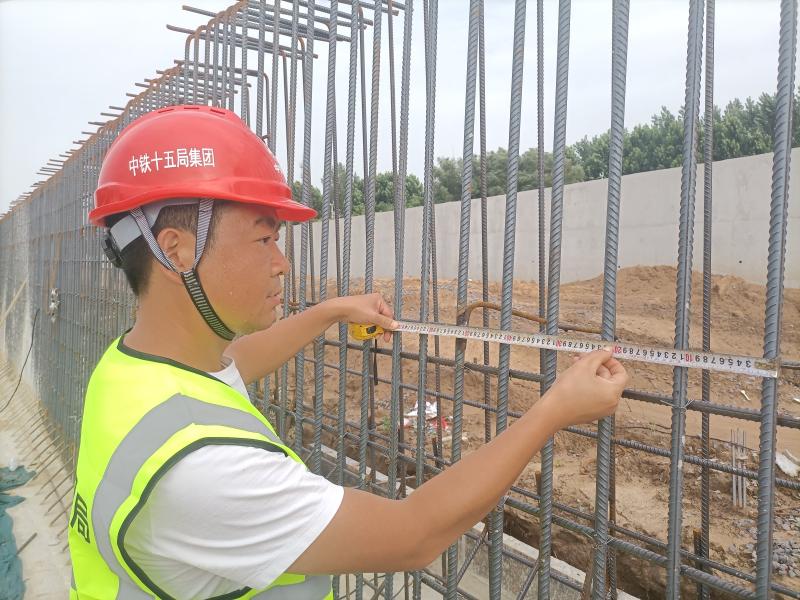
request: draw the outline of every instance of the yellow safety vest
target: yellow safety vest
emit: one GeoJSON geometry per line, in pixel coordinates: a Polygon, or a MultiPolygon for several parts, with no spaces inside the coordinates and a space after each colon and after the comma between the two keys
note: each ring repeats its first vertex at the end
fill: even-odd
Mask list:
{"type": "MultiPolygon", "coordinates": [[[[186,454],[206,445],[246,445],[281,453],[301,463],[300,458],[278,438],[269,422],[237,391],[207,373],[170,360],[137,352],[125,346],[119,337],[106,351],[92,375],[86,393],[77,466],[75,495],[69,522],[69,541],[73,573],[70,600],[122,600],[171,599],[130,556],[125,546],[127,530],[161,477],[186,454]]],[[[314,600],[333,599],[330,576],[307,576],[284,573],[267,588],[258,590],[245,587],[223,597],[227,599],[290,600],[314,600]]]]}

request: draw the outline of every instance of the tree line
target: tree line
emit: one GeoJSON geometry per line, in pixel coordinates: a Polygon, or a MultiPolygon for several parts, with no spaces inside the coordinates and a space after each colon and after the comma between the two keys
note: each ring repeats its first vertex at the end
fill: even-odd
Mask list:
{"type": "MultiPolygon", "coordinates": [[[[713,159],[717,161],[771,152],[775,120],[776,96],[764,93],[758,99],[732,100],[723,110],[715,106],[713,111],[714,141],[713,159]]],[[[683,108],[675,115],[665,106],[659,113],[652,116],[650,122],[625,129],[623,137],[623,175],[681,166],[683,156],[683,108]]],[[[591,137],[587,136],[567,147],[565,157],[565,180],[567,184],[608,177],[609,132],[591,137]]],[[[433,202],[438,203],[460,200],[462,191],[462,158],[439,157],[433,168],[433,202]]],[[[502,147],[486,153],[486,196],[506,194],[507,150],[502,147]]],[[[518,190],[538,189],[538,150],[531,148],[519,155],[518,190]]],[[[390,170],[376,174],[375,212],[392,210],[394,205],[394,175],[390,170]]],[[[407,174],[405,192],[407,207],[421,206],[423,200],[423,184],[417,175],[407,174]]],[[[353,215],[364,215],[364,182],[362,176],[354,175],[352,206],[353,215]]],[[[339,211],[344,206],[346,175],[344,165],[339,164],[336,173],[335,187],[339,211]]],[[[800,146],[800,92],[794,102],[792,147],[800,146]]],[[[480,197],[480,158],[476,155],[473,159],[472,197],[480,197]]],[[[553,155],[547,151],[544,156],[544,186],[552,185],[553,155]]],[[[315,185],[311,188],[311,205],[321,214],[322,193],[315,185]]],[[[701,117],[697,148],[697,163],[703,163],[702,148],[704,121],[701,117]]],[[[292,187],[296,199],[301,198],[301,183],[296,181],[292,187]]]]}

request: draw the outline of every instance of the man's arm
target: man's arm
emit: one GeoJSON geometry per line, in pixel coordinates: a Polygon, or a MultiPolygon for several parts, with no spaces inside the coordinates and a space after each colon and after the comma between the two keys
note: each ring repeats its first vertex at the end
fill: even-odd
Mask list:
{"type": "Polygon", "coordinates": [[[234,360],[245,384],[249,383],[272,373],[334,323],[338,318],[327,301],[278,321],[268,328],[242,337],[231,343],[224,353],[234,360]]]}
{"type": "Polygon", "coordinates": [[[393,328],[392,312],[379,293],[369,295],[349,296],[330,299],[284,319],[278,321],[268,328],[242,337],[231,343],[225,351],[226,355],[234,359],[245,385],[273,373],[298,352],[335,323],[341,321],[368,323],[375,323],[388,330],[393,328]]]}
{"type": "Polygon", "coordinates": [[[337,514],[318,538],[290,567],[289,572],[310,574],[358,572],[382,572],[420,569],[429,564],[464,532],[487,514],[510,487],[533,457],[556,431],[570,424],[591,421],[614,412],[628,377],[623,367],[606,351],[598,351],[584,356],[558,378],[555,385],[539,401],[508,429],[489,443],[427,482],[405,499],[396,501],[378,497],[362,491],[347,489],[337,514]]]}

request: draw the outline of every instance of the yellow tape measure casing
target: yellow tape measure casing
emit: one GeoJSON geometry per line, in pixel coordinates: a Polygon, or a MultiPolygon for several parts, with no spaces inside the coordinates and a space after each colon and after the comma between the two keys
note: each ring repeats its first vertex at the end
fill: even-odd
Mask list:
{"type": "Polygon", "coordinates": [[[378,325],[372,324],[351,324],[349,326],[349,333],[352,338],[359,341],[365,341],[375,339],[384,333],[384,329],[378,325]]]}

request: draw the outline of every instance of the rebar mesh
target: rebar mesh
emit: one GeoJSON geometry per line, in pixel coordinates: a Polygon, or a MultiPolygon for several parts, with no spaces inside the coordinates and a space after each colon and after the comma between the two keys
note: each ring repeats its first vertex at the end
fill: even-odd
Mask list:
{"type": "MultiPolygon", "coordinates": [[[[337,294],[382,291],[404,318],[467,323],[477,299],[484,328],[496,320],[502,328],[531,327],[555,334],[566,327],[560,320],[561,265],[562,223],[572,218],[563,201],[570,42],[570,0],[558,1],[553,184],[546,225],[544,178],[543,0],[536,2],[537,34],[538,240],[522,240],[538,246],[539,283],[530,299],[539,323],[518,316],[514,286],[520,130],[533,111],[523,109],[523,74],[527,1],[515,3],[507,178],[505,202],[486,204],[485,2],[463,3],[469,12],[460,219],[449,241],[458,257],[455,281],[439,278],[442,237],[433,196],[438,0],[369,2],[241,0],[187,35],[184,59],[147,83],[122,111],[68,155],[60,168],[0,219],[0,327],[6,362],[18,370],[28,343],[33,338],[32,385],[46,415],[45,426],[59,441],[58,451],[74,466],[86,382],[107,343],[132,324],[136,304],[121,274],[102,256],[99,232],[86,221],[103,156],[116,135],[135,118],[158,107],[191,102],[232,108],[285,159],[290,183],[300,171],[300,201],[311,204],[314,178],[322,179],[321,221],[288,229],[285,249],[294,266],[285,281],[284,316],[337,294]],[[394,186],[394,212],[376,215],[377,157],[391,155],[393,182],[406,181],[409,136],[425,136],[424,191],[420,232],[407,231],[405,186],[394,186]],[[404,241],[412,232],[422,241],[418,286],[407,287],[404,241]],[[409,130],[409,98],[412,85],[425,86],[425,130],[409,130]],[[487,247],[488,210],[504,210],[503,248],[487,247]],[[480,198],[480,273],[471,260],[473,198],[480,198]],[[393,250],[394,279],[375,278],[375,255],[389,246],[393,250]],[[411,33],[414,19],[423,21],[424,65],[413,64],[411,33]],[[491,293],[488,255],[502,255],[502,279],[491,293]],[[315,113],[325,114],[323,145],[312,143],[315,113]],[[356,225],[352,202],[357,191],[363,194],[366,212],[356,225]],[[478,93],[478,175],[472,174],[478,93]],[[348,80],[347,98],[336,94],[337,77],[348,80]],[[327,93],[312,95],[315,78],[324,78],[327,93]],[[318,47],[326,47],[327,69],[315,56],[318,47]],[[322,157],[322,173],[312,173],[312,157],[322,157]],[[36,310],[41,314],[37,332],[32,330],[36,310]],[[486,305],[494,299],[500,319],[486,305]],[[348,59],[344,73],[337,50],[348,59]],[[354,189],[359,170],[364,189],[354,189]]],[[[678,597],[695,588],[705,598],[712,592],[745,598],[767,598],[771,592],[800,599],[800,590],[773,582],[772,537],[776,493],[800,490],[797,481],[776,476],[774,465],[778,428],[800,430],[800,419],[777,411],[778,380],[764,379],[760,411],[715,401],[710,375],[703,373],[702,399],[689,398],[686,369],[675,368],[672,395],[652,389],[626,390],[628,401],[671,408],[672,427],[637,437],[610,418],[596,427],[572,427],[547,444],[534,479],[521,480],[488,517],[483,533],[470,532],[428,569],[398,578],[383,574],[334,579],[337,597],[412,596],[475,597],[462,583],[479,549],[487,549],[487,585],[476,597],[555,597],[553,583],[577,597],[616,597],[618,587],[678,597]],[[731,564],[724,552],[714,551],[709,476],[714,472],[757,482],[757,560],[750,571],[731,564]],[[663,540],[617,518],[616,471],[620,451],[659,458],[669,489],[668,534],[663,540]],[[595,497],[581,507],[562,500],[554,484],[560,450],[572,443],[597,445],[597,466],[581,476],[596,479],[595,497]],[[758,468],[733,466],[713,452],[708,423],[718,417],[760,423],[758,468]],[[702,473],[699,544],[689,544],[683,511],[689,501],[685,472],[702,473]],[[686,444],[686,415],[697,411],[704,420],[699,447],[686,444]],[[585,581],[559,572],[550,561],[552,553],[586,571],[585,581]],[[504,534],[517,536],[540,550],[537,557],[506,546],[504,534]],[[655,568],[664,579],[649,588],[644,564],[655,568]]],[[[318,474],[392,498],[400,497],[503,431],[520,413],[509,401],[511,390],[523,390],[532,400],[553,383],[559,365],[556,353],[549,350],[521,369],[510,346],[494,347],[396,336],[390,349],[349,340],[343,324],[319,337],[311,347],[251,390],[256,402],[318,474]],[[465,440],[467,420],[478,419],[482,440],[465,440]],[[434,405],[435,422],[427,423],[427,403],[434,405]]],[[[764,357],[781,358],[781,328],[796,41],[796,0],[782,0],[777,102],[769,231],[764,357]]],[[[690,0],[683,173],[680,203],[674,347],[689,348],[696,153],[705,16],[706,115],[713,109],[713,0],[690,0]]],[[[614,0],[610,153],[602,303],[594,331],[608,340],[617,336],[617,260],[620,225],[628,18],[628,0],[614,0]]],[[[704,129],[703,349],[711,349],[711,155],[713,128],[704,129]]],[[[11,406],[20,423],[29,416],[11,406]]]]}

